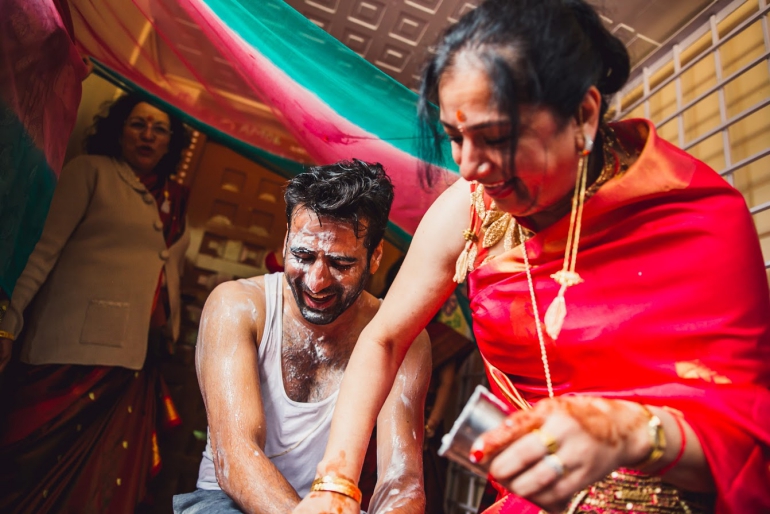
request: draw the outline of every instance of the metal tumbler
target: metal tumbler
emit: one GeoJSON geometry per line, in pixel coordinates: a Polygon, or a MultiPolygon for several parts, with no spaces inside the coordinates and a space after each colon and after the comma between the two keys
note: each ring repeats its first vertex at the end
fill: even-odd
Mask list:
{"type": "Polygon", "coordinates": [[[488,476],[488,469],[484,466],[471,462],[469,458],[472,444],[481,434],[498,426],[511,412],[511,408],[498,399],[482,385],[478,385],[449,432],[443,436],[438,455],[446,457],[468,469],[479,476],[484,477],[488,476]]]}

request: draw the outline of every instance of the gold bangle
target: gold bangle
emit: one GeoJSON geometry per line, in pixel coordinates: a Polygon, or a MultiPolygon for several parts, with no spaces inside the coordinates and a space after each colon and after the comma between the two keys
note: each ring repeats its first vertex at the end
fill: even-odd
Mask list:
{"type": "Polygon", "coordinates": [[[9,332],[8,331],[0,330],[0,338],[6,338],[12,340],[10,341],[15,341],[15,336],[9,332]]]}
{"type": "Polygon", "coordinates": [[[351,498],[358,503],[361,503],[362,495],[361,491],[353,481],[345,478],[328,475],[315,479],[312,484],[310,490],[311,492],[318,491],[329,491],[338,493],[351,498]]]}
{"type": "Polygon", "coordinates": [[[650,417],[648,422],[647,429],[652,447],[647,457],[639,464],[635,468],[642,469],[650,466],[662,458],[665,452],[667,444],[664,430],[661,419],[656,415],[645,405],[640,405],[650,417]]]}

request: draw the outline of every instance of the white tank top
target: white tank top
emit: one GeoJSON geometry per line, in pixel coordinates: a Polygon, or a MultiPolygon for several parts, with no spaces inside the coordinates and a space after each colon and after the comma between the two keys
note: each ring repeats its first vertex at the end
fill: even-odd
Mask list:
{"type": "MultiPolygon", "coordinates": [[[[329,436],[332,415],[338,394],[338,390],[322,401],[314,403],[295,402],[287,396],[284,388],[281,362],[282,326],[283,272],[264,276],[265,301],[266,307],[264,332],[258,350],[258,366],[266,426],[265,454],[293,487],[301,497],[306,496],[315,477],[317,465],[323,456],[329,436]]],[[[215,473],[209,436],[199,471],[197,487],[206,490],[220,490],[215,473]]]]}

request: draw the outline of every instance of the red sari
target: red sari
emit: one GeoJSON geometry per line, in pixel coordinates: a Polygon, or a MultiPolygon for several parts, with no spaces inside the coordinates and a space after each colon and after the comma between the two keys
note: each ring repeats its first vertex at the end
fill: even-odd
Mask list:
{"type": "MultiPolygon", "coordinates": [[[[133,514],[141,502],[148,501],[148,481],[160,471],[161,461],[157,430],[178,426],[181,422],[159,370],[159,358],[163,351],[161,330],[168,316],[167,294],[162,271],[155,295],[146,362],[139,372],[116,366],[50,365],[31,365],[19,362],[17,355],[6,372],[4,389],[13,393],[0,402],[0,491],[0,513],[116,513],[133,514]]],[[[154,175],[140,178],[157,201],[167,247],[177,241],[184,231],[188,189],[171,180],[160,181],[154,175]]]]}
{"type": "MultiPolygon", "coordinates": [[[[557,342],[544,334],[555,395],[586,394],[670,407],[681,411],[699,438],[717,484],[716,513],[770,512],[770,296],[757,234],[743,197],[713,170],[657,136],[651,123],[635,120],[612,125],[622,143],[642,148],[639,158],[626,173],[609,181],[586,203],[576,270],[585,281],[566,292],[567,316],[557,342]]],[[[475,336],[482,354],[490,363],[508,375],[525,399],[533,403],[547,394],[521,246],[517,247],[476,268],[468,277],[475,336]]],[[[541,317],[560,288],[550,275],[562,268],[569,220],[569,215],[525,242],[541,317]]],[[[496,512],[539,512],[535,507],[510,494],[507,502],[498,504],[496,512]]],[[[500,389],[490,380],[496,394],[504,399],[500,389]]]]}

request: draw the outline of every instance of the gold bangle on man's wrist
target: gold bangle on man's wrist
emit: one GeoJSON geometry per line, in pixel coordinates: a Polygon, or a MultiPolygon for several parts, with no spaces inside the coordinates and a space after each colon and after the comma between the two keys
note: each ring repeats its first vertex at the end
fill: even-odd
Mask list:
{"type": "Polygon", "coordinates": [[[667,444],[664,430],[661,419],[656,415],[645,405],[640,405],[649,416],[649,420],[647,426],[648,433],[652,447],[647,457],[639,464],[634,467],[641,470],[652,465],[662,458],[665,452],[667,444]]]}
{"type": "Polygon", "coordinates": [[[4,338],[9,339],[12,341],[16,340],[15,339],[15,336],[9,332],[8,331],[0,330],[0,338],[4,338]]]}
{"type": "Polygon", "coordinates": [[[351,498],[358,503],[361,503],[362,495],[361,491],[353,481],[345,478],[327,475],[316,479],[312,483],[310,490],[311,492],[318,491],[326,491],[335,492],[351,498]]]}

